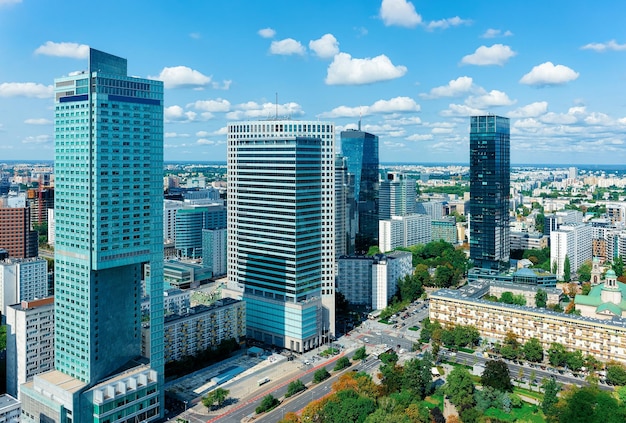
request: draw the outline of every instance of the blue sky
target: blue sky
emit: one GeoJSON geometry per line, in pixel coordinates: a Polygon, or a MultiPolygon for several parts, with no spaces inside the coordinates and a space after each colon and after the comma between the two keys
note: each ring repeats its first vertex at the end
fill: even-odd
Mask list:
{"type": "Polygon", "coordinates": [[[511,159],[513,163],[623,164],[626,157],[626,4],[622,1],[502,1],[310,0],[148,1],[140,0],[103,2],[31,0],[0,0],[0,160],[53,160],[53,79],[87,67],[87,45],[128,59],[130,75],[162,79],[165,84],[165,160],[226,161],[225,128],[228,121],[274,117],[277,93],[279,116],[297,119],[333,121],[338,129],[355,128],[361,115],[363,128],[380,136],[380,159],[384,162],[468,162],[469,115],[491,112],[511,118],[511,159]]]}

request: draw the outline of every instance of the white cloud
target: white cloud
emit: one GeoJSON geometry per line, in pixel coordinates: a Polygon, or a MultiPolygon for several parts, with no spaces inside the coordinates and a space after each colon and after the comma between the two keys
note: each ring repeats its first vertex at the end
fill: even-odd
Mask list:
{"type": "Polygon", "coordinates": [[[626,50],[626,44],[618,44],[614,39],[604,43],[593,43],[587,44],[581,47],[581,49],[586,50],[593,50],[597,52],[603,52],[611,50],[616,51],[626,50]]]}
{"type": "Polygon", "coordinates": [[[0,0],[0,6],[15,4],[21,3],[23,1],[21,0],[0,0]]]}
{"type": "Polygon", "coordinates": [[[404,113],[402,112],[416,112],[420,111],[420,105],[418,104],[412,99],[408,97],[397,97],[389,100],[378,100],[370,106],[359,106],[355,107],[341,106],[335,108],[329,112],[326,112],[319,115],[320,118],[327,118],[350,117],[365,116],[375,114],[404,113]]]}
{"type": "Polygon", "coordinates": [[[612,125],[612,121],[609,116],[603,113],[593,112],[584,118],[584,122],[589,125],[603,126],[607,126],[612,125]]]}
{"type": "Polygon", "coordinates": [[[340,53],[335,56],[333,62],[328,66],[325,82],[329,85],[355,85],[366,84],[398,78],[403,76],[407,71],[406,66],[395,66],[386,55],[380,55],[373,58],[357,59],[346,53],[340,53]]]}
{"type": "Polygon", "coordinates": [[[205,138],[201,138],[196,141],[196,143],[199,145],[215,145],[216,143],[215,141],[206,139],[205,138]]]}
{"type": "Polygon", "coordinates": [[[314,40],[309,41],[309,47],[318,57],[323,58],[330,58],[339,53],[339,44],[336,38],[331,34],[329,33],[324,35],[320,39],[314,40]]]}
{"type": "Polygon", "coordinates": [[[52,137],[49,135],[40,135],[36,136],[29,136],[23,139],[22,138],[22,143],[27,144],[44,144],[52,142],[52,137]]]}
{"type": "Polygon", "coordinates": [[[540,102],[534,102],[510,112],[508,115],[511,118],[530,118],[537,117],[546,113],[547,111],[548,104],[545,100],[540,102]]]}
{"type": "Polygon", "coordinates": [[[232,80],[225,80],[221,82],[223,83],[213,82],[212,81],[212,86],[214,89],[227,90],[229,89],[232,83],[232,80]]]}
{"type": "Polygon", "coordinates": [[[491,28],[487,30],[481,36],[481,38],[489,38],[504,37],[508,37],[513,35],[512,31],[506,30],[508,31],[503,32],[499,29],[493,29],[491,28]]]}
{"type": "Polygon", "coordinates": [[[503,65],[512,57],[517,54],[508,46],[501,44],[495,44],[489,47],[485,46],[479,46],[473,54],[464,56],[462,59],[462,64],[467,64],[483,66],[488,65],[503,65]]]}
{"type": "Polygon", "coordinates": [[[416,116],[408,117],[397,117],[398,115],[394,113],[394,114],[383,116],[386,122],[395,125],[421,125],[422,121],[420,117],[416,116]]]}
{"type": "Polygon", "coordinates": [[[203,87],[211,82],[211,77],[204,75],[198,71],[185,66],[176,66],[174,67],[164,67],[160,74],[157,76],[150,76],[149,78],[157,79],[163,81],[165,88],[201,87],[203,87]]]}
{"type": "Polygon", "coordinates": [[[198,137],[206,138],[207,137],[210,135],[212,135],[207,131],[199,131],[194,134],[198,137]]]}
{"type": "Polygon", "coordinates": [[[386,26],[399,26],[411,28],[421,24],[422,20],[421,16],[416,11],[413,3],[405,0],[382,0],[380,11],[380,16],[386,26]]]}
{"type": "Polygon", "coordinates": [[[199,110],[210,112],[225,112],[229,111],[231,107],[231,103],[227,100],[219,98],[214,100],[199,100],[193,103],[189,103],[186,107],[188,108],[192,107],[199,110]]]}
{"type": "Polygon", "coordinates": [[[170,132],[166,132],[164,135],[165,138],[186,138],[190,136],[189,134],[183,133],[170,132]]]}
{"type": "Polygon", "coordinates": [[[484,112],[483,110],[468,106],[469,105],[450,104],[447,109],[442,111],[440,114],[443,116],[463,116],[463,117],[483,114],[484,112]]]}
{"type": "Polygon", "coordinates": [[[412,141],[426,141],[431,140],[434,138],[432,134],[415,134],[406,138],[407,140],[412,141]]]}
{"type": "Polygon", "coordinates": [[[295,40],[291,38],[287,38],[279,41],[272,41],[270,48],[270,53],[277,55],[293,55],[295,54],[300,55],[304,55],[305,51],[304,46],[300,42],[295,40]]]}
{"type": "Polygon", "coordinates": [[[523,84],[538,86],[560,85],[574,80],[578,78],[579,74],[567,66],[561,65],[555,65],[551,62],[546,62],[536,66],[528,73],[521,78],[519,82],[523,84]]]}
{"type": "Polygon", "coordinates": [[[27,119],[23,122],[26,124],[33,125],[49,125],[53,123],[51,120],[43,118],[39,118],[35,119],[36,118],[30,118],[32,119],[27,119]]]}
{"type": "Polygon", "coordinates": [[[466,20],[456,16],[452,18],[443,19],[429,22],[425,29],[429,30],[442,29],[446,29],[452,26],[458,26],[464,24],[470,24],[472,20],[466,20]]]}
{"type": "Polygon", "coordinates": [[[196,120],[197,115],[195,112],[189,111],[185,112],[183,108],[177,105],[173,105],[175,106],[166,107],[164,111],[164,117],[166,122],[179,122],[183,123],[190,122],[196,120]]]}
{"type": "Polygon", "coordinates": [[[523,129],[528,130],[533,130],[542,127],[542,125],[539,121],[534,118],[527,118],[523,119],[520,119],[515,121],[513,125],[514,127],[523,129]]]}
{"type": "Polygon", "coordinates": [[[451,128],[446,128],[436,127],[438,128],[434,128],[431,130],[432,134],[436,134],[434,135],[441,134],[449,134],[453,132],[453,129],[451,128]]]}
{"type": "Polygon", "coordinates": [[[444,97],[455,97],[463,94],[468,92],[472,89],[473,81],[471,77],[466,76],[462,76],[454,80],[449,81],[448,85],[436,87],[432,89],[428,94],[420,94],[421,97],[429,99],[432,99],[444,97]]]}
{"type": "Polygon", "coordinates": [[[51,98],[53,95],[53,88],[50,84],[48,86],[31,82],[24,83],[4,83],[0,84],[0,97],[20,97],[43,98],[51,98]]]}
{"type": "Polygon", "coordinates": [[[267,27],[269,28],[264,28],[259,30],[258,33],[261,37],[266,38],[272,38],[275,36],[276,32],[274,29],[267,27]]]}
{"type": "Polygon", "coordinates": [[[250,101],[250,102],[239,104],[233,107],[235,110],[226,114],[226,118],[230,120],[238,120],[246,118],[268,118],[276,116],[276,114],[280,117],[286,117],[299,116],[304,114],[302,108],[299,104],[292,102],[278,105],[278,111],[275,103],[268,102],[261,104],[250,101]]]}
{"type": "Polygon", "coordinates": [[[470,96],[465,102],[468,106],[481,109],[498,106],[508,106],[514,104],[516,100],[511,100],[506,93],[498,90],[493,90],[483,95],[477,96],[470,96]]]}
{"type": "Polygon", "coordinates": [[[40,54],[59,57],[66,57],[78,59],[84,59],[88,57],[89,53],[89,45],[67,42],[56,43],[48,40],[46,43],[35,50],[35,54],[40,54]]]}

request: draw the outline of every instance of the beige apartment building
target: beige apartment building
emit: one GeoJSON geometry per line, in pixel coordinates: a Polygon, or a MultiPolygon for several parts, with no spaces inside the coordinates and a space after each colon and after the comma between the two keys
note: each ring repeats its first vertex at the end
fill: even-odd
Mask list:
{"type": "Polygon", "coordinates": [[[478,329],[482,337],[493,342],[502,342],[509,331],[515,334],[519,342],[524,343],[533,337],[539,339],[546,351],[552,343],[559,343],[569,350],[581,350],[583,354],[589,354],[600,360],[612,359],[626,363],[626,319],[603,320],[555,312],[543,309],[495,303],[475,298],[454,290],[442,289],[431,294],[429,316],[431,321],[438,321],[442,324],[465,325],[473,325],[478,329]]]}

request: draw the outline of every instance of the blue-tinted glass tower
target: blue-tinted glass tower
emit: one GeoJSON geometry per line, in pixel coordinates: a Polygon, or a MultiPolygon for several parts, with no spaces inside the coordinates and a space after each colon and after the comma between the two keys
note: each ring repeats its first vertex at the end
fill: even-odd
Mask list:
{"type": "Polygon", "coordinates": [[[473,261],[475,267],[496,270],[501,270],[508,267],[510,251],[509,226],[510,172],[510,126],[508,118],[492,115],[485,116],[472,116],[470,127],[470,257],[473,261]]]}
{"type": "Polygon", "coordinates": [[[359,130],[342,131],[340,135],[342,155],[347,158],[348,172],[355,177],[355,198],[357,202],[358,217],[357,250],[361,250],[369,246],[378,244],[378,217],[379,157],[379,141],[378,136],[360,130],[360,123],[359,130]]]}
{"type": "Polygon", "coordinates": [[[55,79],[55,371],[35,378],[34,388],[26,386],[25,392],[35,400],[47,398],[30,412],[34,421],[103,422],[122,419],[126,421],[153,421],[162,416],[163,348],[162,332],[163,324],[163,222],[162,176],[163,171],[163,82],[127,76],[127,60],[90,48],[88,72],[55,79]],[[146,283],[151,301],[150,325],[151,329],[150,362],[141,357],[141,298],[142,266],[148,262],[151,268],[146,283]],[[123,370],[125,378],[111,382],[123,370]]]}

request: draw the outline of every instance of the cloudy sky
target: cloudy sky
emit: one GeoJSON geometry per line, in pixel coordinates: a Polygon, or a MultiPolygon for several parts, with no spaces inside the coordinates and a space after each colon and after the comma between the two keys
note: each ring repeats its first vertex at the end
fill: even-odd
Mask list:
{"type": "Polygon", "coordinates": [[[0,160],[53,159],[53,79],[86,68],[88,45],[128,59],[130,75],[161,79],[165,86],[165,160],[226,161],[225,128],[228,121],[274,117],[278,97],[278,115],[295,119],[334,121],[338,130],[355,127],[361,115],[363,129],[380,136],[380,157],[382,162],[468,162],[469,115],[491,113],[510,117],[512,163],[623,164],[626,158],[626,7],[622,0],[591,1],[535,0],[500,2],[487,1],[327,0],[237,0],[211,1],[111,0],[104,2],[29,0],[0,0],[0,160]]]}

